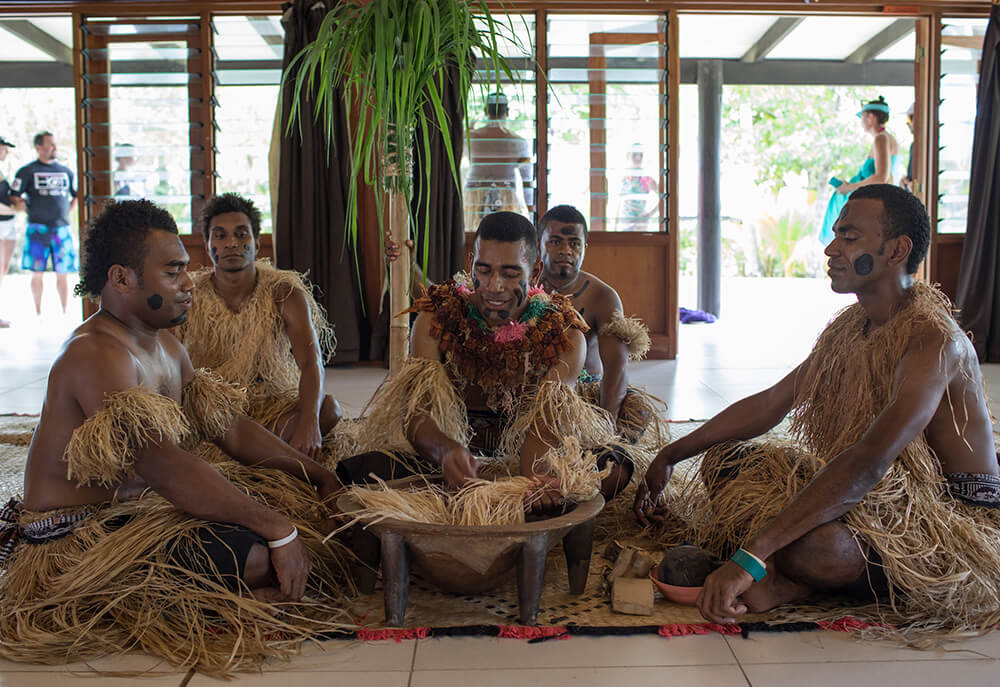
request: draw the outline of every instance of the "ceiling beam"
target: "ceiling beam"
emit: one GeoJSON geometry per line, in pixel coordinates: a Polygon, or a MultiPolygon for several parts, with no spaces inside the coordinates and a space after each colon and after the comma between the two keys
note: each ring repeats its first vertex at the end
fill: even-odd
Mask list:
{"type": "Polygon", "coordinates": [[[274,34],[274,25],[270,17],[254,16],[248,16],[247,19],[251,25],[262,39],[271,47],[272,51],[276,58],[281,59],[283,56],[284,36],[274,34]]]}
{"type": "Polygon", "coordinates": [[[867,63],[914,31],[916,19],[911,18],[902,18],[895,21],[863,44],[845,58],[846,63],[859,64],[867,63]]]}
{"type": "Polygon", "coordinates": [[[762,60],[793,30],[803,21],[804,17],[779,17],[746,52],[740,60],[745,63],[755,63],[762,60]]]}
{"type": "Polygon", "coordinates": [[[0,27],[53,58],[57,62],[61,64],[72,64],[73,58],[71,47],[64,44],[50,34],[41,29],[29,20],[19,19],[0,20],[0,27]]]}

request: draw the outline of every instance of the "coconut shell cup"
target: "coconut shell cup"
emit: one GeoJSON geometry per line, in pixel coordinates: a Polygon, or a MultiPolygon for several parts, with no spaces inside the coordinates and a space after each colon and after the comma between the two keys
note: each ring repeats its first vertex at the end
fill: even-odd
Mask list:
{"type": "Polygon", "coordinates": [[[667,584],[657,579],[655,567],[650,572],[650,577],[656,587],[663,595],[668,600],[679,605],[694,606],[698,597],[704,586],[690,587],[684,587],[667,584]]]}

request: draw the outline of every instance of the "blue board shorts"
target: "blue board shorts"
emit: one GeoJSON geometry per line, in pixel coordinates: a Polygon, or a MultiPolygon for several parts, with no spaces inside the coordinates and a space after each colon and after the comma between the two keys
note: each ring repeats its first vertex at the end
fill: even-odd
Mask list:
{"type": "Polygon", "coordinates": [[[26,229],[26,241],[22,255],[21,264],[22,269],[38,272],[45,272],[48,268],[50,255],[55,273],[68,273],[78,271],[78,258],[73,239],[69,226],[49,227],[43,224],[28,223],[26,229]]]}

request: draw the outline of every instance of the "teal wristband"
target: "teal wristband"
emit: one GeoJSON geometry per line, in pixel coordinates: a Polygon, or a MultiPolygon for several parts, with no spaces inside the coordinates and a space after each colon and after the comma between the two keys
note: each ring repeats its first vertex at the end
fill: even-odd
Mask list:
{"type": "Polygon", "coordinates": [[[759,582],[766,576],[767,572],[766,568],[760,563],[758,559],[747,552],[743,548],[739,548],[730,560],[738,565],[751,575],[755,582],[759,582]]]}

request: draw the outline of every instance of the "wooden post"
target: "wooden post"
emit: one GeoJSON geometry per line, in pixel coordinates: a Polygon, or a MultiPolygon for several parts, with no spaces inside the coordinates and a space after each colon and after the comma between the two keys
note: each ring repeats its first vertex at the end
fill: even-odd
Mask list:
{"type": "Polygon", "coordinates": [[[389,227],[393,242],[400,248],[399,258],[390,264],[390,306],[389,371],[390,377],[398,373],[405,362],[408,354],[409,334],[409,314],[401,312],[410,306],[410,287],[412,258],[410,249],[405,245],[409,235],[409,213],[406,199],[403,193],[395,189],[389,195],[389,227]]]}

